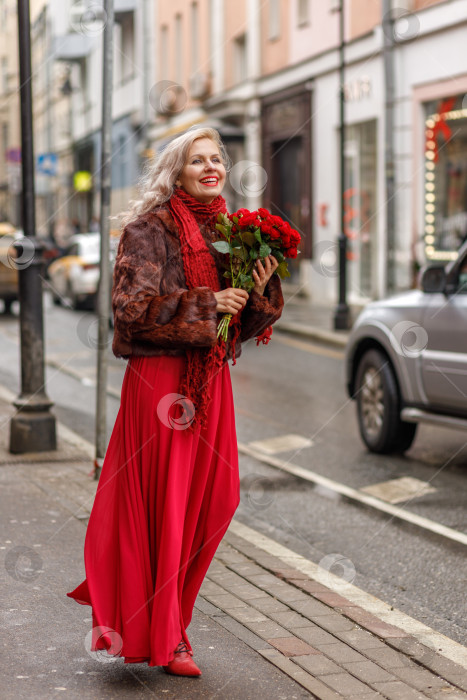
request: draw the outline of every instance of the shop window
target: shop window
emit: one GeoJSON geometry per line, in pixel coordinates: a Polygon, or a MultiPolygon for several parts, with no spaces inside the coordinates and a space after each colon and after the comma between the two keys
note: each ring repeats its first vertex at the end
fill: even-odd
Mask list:
{"type": "Polygon", "coordinates": [[[458,249],[467,239],[467,105],[465,105],[465,95],[443,99],[425,104],[425,161],[424,196],[424,232],[425,252],[427,259],[444,261],[456,259],[458,249]]]}
{"type": "Polygon", "coordinates": [[[234,82],[240,82],[246,79],[247,75],[246,48],[246,39],[245,34],[243,34],[234,40],[234,78],[234,82]]]}
{"type": "Polygon", "coordinates": [[[269,35],[268,37],[270,41],[279,39],[280,35],[280,0],[270,0],[269,5],[269,35]]]}
{"type": "Polygon", "coordinates": [[[310,0],[297,0],[297,21],[298,27],[302,27],[308,25],[310,20],[309,13],[310,8],[309,5],[310,0]]]}
{"type": "Polygon", "coordinates": [[[376,120],[346,127],[345,158],[345,179],[344,210],[345,224],[344,231],[347,237],[347,251],[349,274],[349,293],[353,300],[367,299],[376,296],[376,285],[375,272],[376,268],[377,214],[377,160],[376,137],[376,120]]]}

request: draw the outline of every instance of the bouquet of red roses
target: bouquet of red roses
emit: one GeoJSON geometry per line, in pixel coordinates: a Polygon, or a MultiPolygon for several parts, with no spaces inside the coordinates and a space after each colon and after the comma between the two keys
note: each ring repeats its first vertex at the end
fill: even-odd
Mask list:
{"type": "MultiPolygon", "coordinates": [[[[255,284],[252,275],[257,259],[263,260],[271,254],[278,260],[279,264],[275,272],[282,278],[290,276],[287,265],[286,258],[296,258],[298,253],[297,247],[301,239],[301,235],[280,217],[270,214],[264,207],[252,212],[246,209],[240,209],[232,214],[219,214],[216,227],[222,235],[223,239],[212,243],[215,249],[229,256],[226,265],[225,277],[229,279],[232,287],[241,288],[249,292],[254,288],[255,284]]],[[[218,336],[227,341],[228,330],[232,315],[225,313],[218,326],[218,336]]]]}

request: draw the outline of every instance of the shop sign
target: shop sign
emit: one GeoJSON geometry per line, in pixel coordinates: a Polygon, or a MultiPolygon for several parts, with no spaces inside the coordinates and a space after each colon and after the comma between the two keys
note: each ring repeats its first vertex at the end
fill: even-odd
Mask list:
{"type": "Polygon", "coordinates": [[[78,171],[74,173],[73,179],[74,189],[78,192],[89,192],[92,188],[92,174],[88,171],[78,171]]]}
{"type": "Polygon", "coordinates": [[[344,84],[344,99],[348,102],[355,102],[371,97],[372,89],[371,80],[369,76],[362,76],[348,83],[344,84]]]}

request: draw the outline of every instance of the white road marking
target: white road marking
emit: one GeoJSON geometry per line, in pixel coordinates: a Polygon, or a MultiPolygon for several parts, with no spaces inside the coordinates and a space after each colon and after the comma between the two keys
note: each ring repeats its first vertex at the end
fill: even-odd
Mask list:
{"type": "Polygon", "coordinates": [[[415,514],[398,507],[382,501],[374,497],[323,476],[312,471],[272,456],[267,456],[242,443],[238,443],[239,452],[256,459],[270,466],[331,490],[342,495],[402,520],[418,526],[424,529],[461,544],[467,545],[467,534],[458,531],[424,517],[415,514]]]}
{"type": "Polygon", "coordinates": [[[269,554],[278,558],[286,564],[287,568],[293,568],[297,570],[346,598],[376,616],[383,621],[407,632],[436,653],[441,655],[467,669],[467,648],[432,629],[362,590],[307,559],[253,529],[234,519],[229,528],[232,533],[244,539],[269,554]]]}
{"type": "Polygon", "coordinates": [[[283,451],[301,449],[314,445],[311,440],[300,435],[292,434],[286,434],[267,439],[250,442],[249,446],[254,449],[258,449],[265,454],[270,455],[283,451]]]}
{"type": "Polygon", "coordinates": [[[388,503],[394,504],[402,502],[425,495],[429,493],[434,493],[437,489],[430,485],[430,483],[411,477],[407,476],[370,485],[361,489],[361,491],[388,503]]]}

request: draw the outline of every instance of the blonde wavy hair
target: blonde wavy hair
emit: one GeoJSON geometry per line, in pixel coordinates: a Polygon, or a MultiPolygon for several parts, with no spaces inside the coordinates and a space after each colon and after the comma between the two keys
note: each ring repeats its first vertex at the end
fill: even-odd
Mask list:
{"type": "Polygon", "coordinates": [[[230,161],[223,143],[217,130],[211,127],[193,128],[178,136],[168,143],[161,152],[148,166],[139,183],[140,199],[136,200],[131,200],[129,209],[119,215],[122,227],[133,221],[139,216],[145,213],[169,200],[173,193],[176,181],[187,159],[189,150],[194,141],[203,138],[209,138],[217,145],[226,170],[230,168],[230,161]]]}

